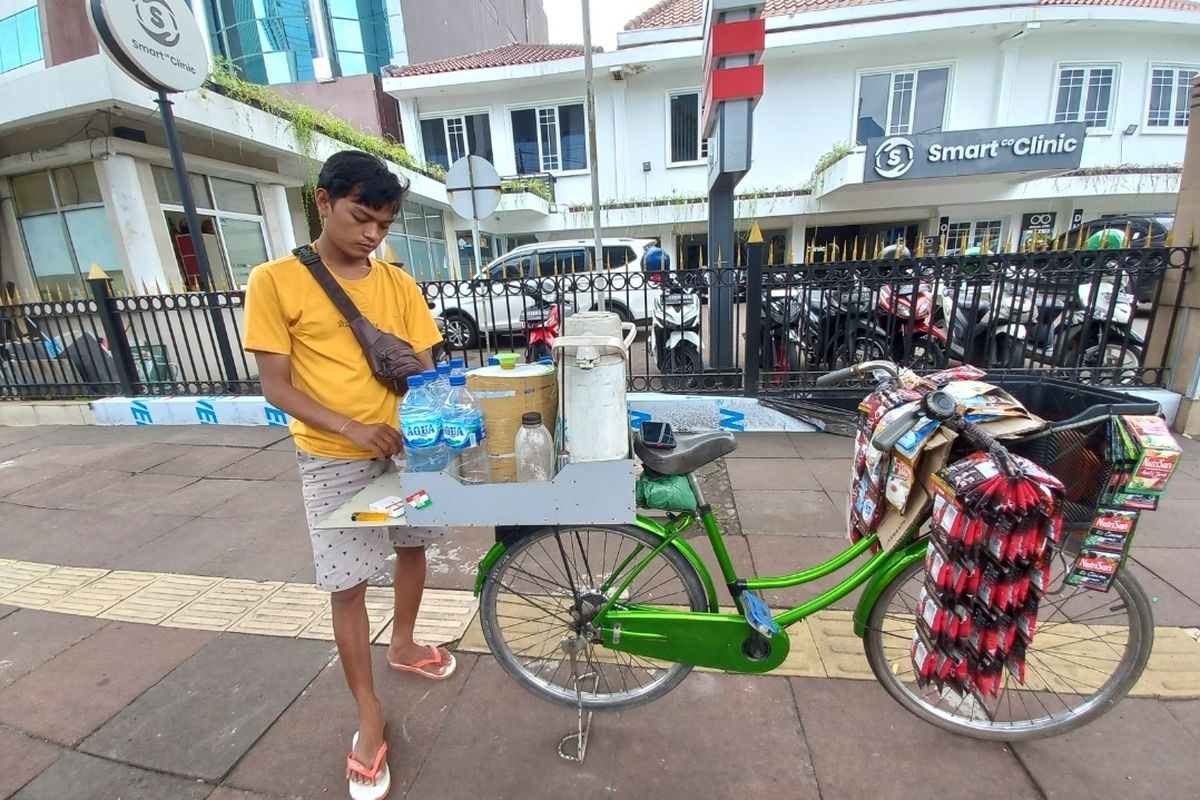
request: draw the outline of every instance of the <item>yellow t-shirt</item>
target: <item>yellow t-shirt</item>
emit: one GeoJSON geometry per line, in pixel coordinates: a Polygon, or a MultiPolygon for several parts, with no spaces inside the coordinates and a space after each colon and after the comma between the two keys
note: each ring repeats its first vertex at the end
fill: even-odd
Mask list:
{"type": "MultiPolygon", "coordinates": [[[[324,406],[364,424],[387,423],[396,428],[398,397],[374,377],[365,356],[350,327],[308,269],[294,256],[289,256],[257,266],[250,275],[245,302],[245,350],[290,355],[293,383],[298,389],[324,406]]],[[[414,279],[401,269],[372,259],[369,275],[353,281],[334,276],[362,314],[376,326],[407,341],[418,353],[442,341],[427,304],[414,279]]],[[[346,437],[291,419],[290,428],[298,448],[313,455],[343,459],[372,459],[373,453],[361,450],[346,437]]]]}

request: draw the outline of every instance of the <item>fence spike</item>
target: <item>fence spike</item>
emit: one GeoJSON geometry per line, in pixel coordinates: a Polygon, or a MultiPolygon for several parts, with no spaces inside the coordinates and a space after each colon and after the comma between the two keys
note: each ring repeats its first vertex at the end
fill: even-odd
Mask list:
{"type": "Polygon", "coordinates": [[[1149,247],[1153,246],[1153,226],[1148,226],[1145,247],[1149,247]]]}
{"type": "Polygon", "coordinates": [[[1124,245],[1127,247],[1131,246],[1132,242],[1132,228],[1131,223],[1127,223],[1124,235],[1124,245]]]}
{"type": "Polygon", "coordinates": [[[1013,252],[1011,249],[1011,235],[1006,236],[1003,242],[1001,252],[1004,253],[1013,252]]]}
{"type": "Polygon", "coordinates": [[[840,261],[840,251],[837,243],[837,239],[835,236],[827,247],[827,254],[826,261],[833,261],[835,260],[840,261]],[[832,253],[829,252],[829,248],[832,248],[832,253]]]}
{"type": "Polygon", "coordinates": [[[768,245],[766,249],[767,255],[767,266],[774,266],[773,257],[774,249],[772,246],[768,245]]]}
{"type": "Polygon", "coordinates": [[[1080,251],[1083,247],[1083,234],[1084,230],[1082,226],[1080,226],[1077,232],[1077,239],[1075,249],[1080,251]]]}
{"type": "Polygon", "coordinates": [[[789,244],[788,249],[786,255],[787,263],[792,264],[796,263],[794,253],[794,244],[789,244]]]}

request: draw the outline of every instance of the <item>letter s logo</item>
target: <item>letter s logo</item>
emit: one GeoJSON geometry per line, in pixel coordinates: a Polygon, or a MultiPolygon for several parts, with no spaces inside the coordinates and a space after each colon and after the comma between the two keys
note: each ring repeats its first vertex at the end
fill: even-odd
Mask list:
{"type": "Polygon", "coordinates": [[[135,0],[137,17],[139,23],[148,36],[163,47],[172,47],[178,43],[181,37],[179,27],[174,13],[164,0],[135,0]]]}
{"type": "Polygon", "coordinates": [[[874,154],[874,170],[881,178],[892,179],[901,177],[911,168],[915,159],[915,149],[913,144],[908,138],[901,136],[894,136],[886,139],[878,146],[874,154]]]}

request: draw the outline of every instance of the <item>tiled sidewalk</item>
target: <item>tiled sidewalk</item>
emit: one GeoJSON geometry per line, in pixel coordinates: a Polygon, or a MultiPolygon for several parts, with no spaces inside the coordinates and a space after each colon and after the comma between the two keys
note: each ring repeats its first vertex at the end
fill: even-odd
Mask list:
{"type": "MultiPolygon", "coordinates": [[[[322,598],[308,587],[311,574],[290,444],[278,430],[207,428],[0,428],[0,798],[317,798],[346,796],[341,764],[353,729],[352,707],[334,655],[322,598]]],[[[573,712],[531,699],[481,650],[469,590],[475,564],[492,539],[490,531],[460,530],[432,553],[425,633],[431,640],[461,639],[459,675],[441,685],[388,672],[377,647],[377,682],[388,711],[395,798],[719,797],[770,793],[799,798],[915,797],[1094,798],[1120,795],[1195,798],[1194,763],[1200,740],[1200,700],[1128,699],[1098,722],[1065,737],[1015,747],[950,737],[906,713],[867,677],[857,640],[845,637],[845,611],[824,612],[797,628],[787,674],[750,678],[697,671],[674,692],[646,708],[597,717],[588,761],[582,768],[560,760],[554,747],[573,722],[573,712]]],[[[849,441],[801,434],[744,437],[735,458],[706,476],[706,490],[727,524],[731,554],[742,570],[780,573],[827,558],[842,547],[842,495],[849,441]]],[[[1157,648],[1139,694],[1200,696],[1188,677],[1200,670],[1200,646],[1189,629],[1200,627],[1200,571],[1193,522],[1200,511],[1200,448],[1187,441],[1188,458],[1161,511],[1147,517],[1136,544],[1137,574],[1155,601],[1157,648]]],[[[376,631],[386,632],[389,590],[376,589],[376,631]]],[[[812,595],[809,588],[774,596],[783,605],[812,595]]]]}

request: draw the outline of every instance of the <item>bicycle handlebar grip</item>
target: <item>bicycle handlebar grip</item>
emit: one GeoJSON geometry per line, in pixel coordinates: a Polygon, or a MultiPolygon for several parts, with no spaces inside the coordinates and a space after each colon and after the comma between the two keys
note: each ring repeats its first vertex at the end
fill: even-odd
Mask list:
{"type": "Polygon", "coordinates": [[[889,452],[903,436],[913,428],[919,416],[919,411],[914,409],[901,416],[872,438],[871,443],[873,447],[883,452],[889,452]]]}
{"type": "Polygon", "coordinates": [[[855,376],[856,372],[854,367],[847,367],[822,375],[816,379],[815,384],[818,387],[825,387],[835,385],[841,383],[847,379],[855,376]]]}

